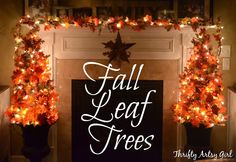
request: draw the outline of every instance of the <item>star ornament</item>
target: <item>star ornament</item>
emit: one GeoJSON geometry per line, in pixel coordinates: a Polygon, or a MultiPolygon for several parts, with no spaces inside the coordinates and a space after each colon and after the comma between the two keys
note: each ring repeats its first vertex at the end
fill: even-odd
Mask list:
{"type": "Polygon", "coordinates": [[[128,57],[129,58],[131,54],[129,51],[126,50],[128,49],[137,43],[122,43],[121,37],[119,31],[117,34],[116,40],[115,42],[111,41],[111,40],[106,43],[101,43],[106,46],[103,48],[109,48],[110,50],[111,51],[107,51],[102,54],[109,57],[109,63],[114,60],[121,61],[125,61],[129,63],[128,57]]]}

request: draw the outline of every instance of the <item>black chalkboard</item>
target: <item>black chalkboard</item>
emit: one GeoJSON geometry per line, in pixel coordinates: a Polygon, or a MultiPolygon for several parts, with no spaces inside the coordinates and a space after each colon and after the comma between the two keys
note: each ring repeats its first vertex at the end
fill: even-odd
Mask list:
{"type": "MultiPolygon", "coordinates": [[[[98,112],[98,117],[105,119],[109,119],[112,112],[114,116],[116,107],[120,102],[124,102],[127,106],[132,102],[144,102],[146,98],[147,94],[150,90],[156,90],[156,93],[150,94],[149,100],[152,104],[147,105],[142,122],[138,127],[131,127],[131,119],[125,119],[124,116],[119,119],[115,119],[108,123],[105,124],[110,127],[115,124],[116,129],[122,129],[122,132],[112,132],[107,149],[100,155],[93,154],[90,149],[90,144],[95,151],[101,150],[106,143],[109,134],[109,130],[102,127],[91,129],[91,131],[96,138],[100,140],[100,142],[95,141],[89,134],[88,127],[93,123],[102,123],[95,120],[88,122],[81,121],[81,114],[93,114],[96,112],[96,108],[92,106],[91,98],[94,98],[95,104],[98,104],[102,94],[95,96],[91,96],[86,93],[84,86],[87,84],[90,91],[97,91],[99,86],[102,84],[102,81],[93,82],[88,80],[72,80],[72,161],[75,162],[162,162],[162,136],[163,114],[163,81],[157,80],[153,81],[147,80],[142,80],[138,81],[139,89],[135,90],[117,90],[112,91],[110,101],[98,112]],[[125,134],[126,140],[130,135],[136,139],[142,134],[145,139],[150,135],[154,135],[153,140],[147,139],[147,142],[143,141],[135,146],[143,146],[138,150],[134,150],[134,143],[128,143],[128,146],[132,146],[132,148],[128,150],[125,149],[125,141],[122,140],[114,151],[114,147],[119,133],[121,138],[125,134]],[[143,149],[149,147],[148,151],[143,149]],[[151,144],[151,148],[147,143],[151,144]]],[[[104,88],[104,92],[111,88],[114,80],[108,80],[104,88]]],[[[137,113],[142,110],[140,105],[137,110],[137,113]]],[[[134,84],[135,81],[131,81],[131,85],[134,84]]],[[[134,139],[130,137],[131,140],[134,139]]],[[[134,122],[138,120],[134,120],[134,122]]]]}

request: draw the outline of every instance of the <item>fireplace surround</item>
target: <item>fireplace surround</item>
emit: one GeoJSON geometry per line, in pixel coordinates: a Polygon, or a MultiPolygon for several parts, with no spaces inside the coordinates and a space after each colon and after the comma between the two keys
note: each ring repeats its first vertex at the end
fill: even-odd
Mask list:
{"type": "MultiPolygon", "coordinates": [[[[163,80],[163,126],[162,133],[163,137],[162,148],[162,161],[171,162],[178,160],[173,157],[172,152],[182,147],[182,132],[172,120],[172,113],[170,109],[171,105],[177,100],[178,82],[178,76],[188,56],[188,49],[191,45],[191,41],[193,34],[191,28],[186,28],[181,31],[172,31],[168,32],[164,29],[157,29],[149,28],[144,31],[138,32],[127,29],[120,31],[123,42],[134,42],[137,44],[130,50],[132,54],[130,58],[130,63],[121,63],[120,72],[126,74],[128,78],[133,64],[139,65],[144,64],[143,71],[140,77],[140,80],[163,80]]],[[[101,54],[104,51],[102,43],[115,39],[116,34],[108,31],[104,31],[99,35],[97,32],[93,33],[87,29],[80,29],[70,28],[68,29],[53,30],[45,33],[42,29],[40,33],[45,42],[44,49],[47,53],[51,54],[50,61],[57,90],[60,97],[58,105],[58,109],[60,114],[60,118],[51,136],[51,144],[53,149],[51,157],[52,161],[64,162],[65,161],[72,162],[72,114],[71,110],[72,104],[72,91],[71,93],[72,80],[83,80],[88,79],[83,71],[83,65],[87,62],[92,61],[107,65],[109,61],[101,54]]],[[[96,78],[104,74],[104,69],[94,67],[90,67],[88,70],[94,78],[96,78]]],[[[116,76],[117,74],[111,72],[111,75],[116,76]]],[[[136,73],[132,79],[136,77],[136,73]]]]}
{"type": "MultiPolygon", "coordinates": [[[[111,96],[104,99],[101,97],[105,94],[113,87],[114,80],[110,80],[106,81],[103,91],[99,95],[93,96],[86,93],[85,86],[89,86],[90,90],[97,91],[102,84],[103,80],[97,80],[95,83],[90,80],[72,80],[72,158],[72,162],[101,162],[108,161],[119,162],[123,161],[136,162],[141,162],[146,161],[153,162],[162,162],[162,135],[163,101],[163,81],[138,80],[138,89],[136,90],[117,89],[110,92],[111,96]],[[99,103],[105,103],[108,101],[106,105],[100,108],[96,107],[99,103]],[[112,121],[108,122],[98,121],[103,120],[110,119],[111,115],[114,117],[112,121]],[[89,116],[93,115],[98,118],[87,121],[89,116]],[[94,100],[95,105],[92,104],[92,100],[94,100]],[[99,109],[97,115],[95,115],[98,109],[99,109]],[[96,137],[99,141],[94,140],[96,137]],[[114,131],[110,128],[114,127],[114,131]],[[122,105],[119,108],[118,105],[122,105]]],[[[136,81],[126,81],[124,85],[135,85],[136,81]]]]}

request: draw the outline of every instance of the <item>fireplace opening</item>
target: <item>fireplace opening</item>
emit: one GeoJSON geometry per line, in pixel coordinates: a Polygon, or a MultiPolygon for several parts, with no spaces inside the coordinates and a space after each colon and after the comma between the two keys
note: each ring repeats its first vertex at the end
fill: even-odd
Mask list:
{"type": "MultiPolygon", "coordinates": [[[[163,128],[163,80],[142,80],[138,81],[139,88],[136,90],[124,90],[117,89],[112,91],[110,98],[105,106],[100,108],[96,116],[96,117],[105,121],[103,122],[95,119],[89,120],[88,114],[92,115],[96,114],[97,108],[92,105],[92,99],[95,105],[99,105],[103,94],[113,87],[114,80],[108,80],[105,85],[101,93],[95,96],[87,94],[85,87],[86,84],[90,92],[97,92],[102,84],[101,80],[94,82],[87,80],[72,80],[72,162],[154,162],[162,162],[162,143],[163,138],[162,134],[163,128]],[[120,103],[119,111],[115,111],[120,103]]],[[[135,85],[135,81],[131,80],[130,85],[135,85]]],[[[125,81],[125,85],[127,85],[129,81],[125,81]]]]}

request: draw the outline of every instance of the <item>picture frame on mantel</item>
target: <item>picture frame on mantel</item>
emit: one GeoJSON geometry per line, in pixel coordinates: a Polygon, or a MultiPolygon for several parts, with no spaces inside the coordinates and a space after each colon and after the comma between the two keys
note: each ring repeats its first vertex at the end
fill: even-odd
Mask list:
{"type": "Polygon", "coordinates": [[[33,16],[31,17],[38,16],[44,16],[51,15],[52,8],[50,7],[53,6],[54,1],[52,0],[24,0],[24,9],[23,14],[26,15],[33,16]]]}
{"type": "Polygon", "coordinates": [[[204,18],[209,19],[213,17],[213,0],[177,0],[177,16],[178,18],[193,17],[197,16],[201,18],[204,18]]]}
{"type": "Polygon", "coordinates": [[[70,17],[73,15],[73,8],[69,7],[58,6],[54,6],[53,9],[53,16],[56,16],[61,18],[70,17]]]}

